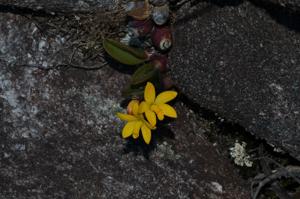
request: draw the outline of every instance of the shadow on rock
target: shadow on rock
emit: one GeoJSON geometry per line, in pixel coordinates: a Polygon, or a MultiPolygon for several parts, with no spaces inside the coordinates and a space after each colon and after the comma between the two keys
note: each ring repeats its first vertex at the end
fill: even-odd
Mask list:
{"type": "Polygon", "coordinates": [[[242,126],[238,123],[229,121],[225,118],[224,118],[217,113],[209,109],[202,107],[197,103],[188,98],[186,95],[180,93],[179,100],[196,113],[200,115],[201,115],[201,117],[209,121],[215,122],[216,126],[221,130],[218,130],[224,134],[231,134],[234,132],[238,132],[243,136],[249,138],[246,140],[258,140],[258,138],[257,138],[249,132],[242,126]]]}
{"type": "MultiPolygon", "coordinates": [[[[254,0],[248,0],[253,4],[258,7],[265,10],[277,23],[281,24],[290,29],[299,32],[300,30],[300,12],[296,10],[296,11],[290,9],[282,6],[280,4],[276,4],[268,1],[254,0]]],[[[178,10],[186,4],[188,3],[191,8],[202,2],[206,2],[209,4],[204,7],[196,10],[190,14],[187,15],[183,18],[176,21],[175,24],[185,23],[188,20],[194,19],[203,15],[213,10],[214,6],[220,7],[231,6],[237,6],[244,2],[243,0],[205,0],[201,1],[195,0],[188,0],[184,1],[173,1],[171,5],[173,10],[178,10]]]]}
{"type": "Polygon", "coordinates": [[[197,9],[193,12],[185,16],[184,17],[177,20],[176,20],[174,24],[175,26],[186,23],[186,21],[188,21],[194,19],[195,19],[204,15],[205,14],[214,10],[214,6],[212,5],[207,5],[206,7],[199,9],[197,9]]]}
{"type": "Polygon", "coordinates": [[[203,0],[206,2],[214,4],[221,7],[228,6],[237,6],[243,2],[243,0],[203,0]]]}
{"type": "Polygon", "coordinates": [[[122,64],[112,58],[106,53],[105,54],[104,58],[106,62],[107,62],[109,66],[115,70],[116,70],[121,73],[128,74],[133,74],[134,72],[137,68],[137,66],[130,66],[122,64]]]}
{"type": "Polygon", "coordinates": [[[56,15],[47,12],[43,10],[34,10],[30,8],[23,7],[12,5],[6,5],[0,4],[0,12],[3,13],[10,13],[18,15],[23,15],[21,16],[28,15],[42,17],[53,17],[56,15]]]}
{"type": "Polygon", "coordinates": [[[157,144],[161,142],[167,138],[168,139],[175,139],[175,135],[171,129],[164,124],[157,126],[157,130],[153,131],[152,134],[152,138],[150,144],[148,145],[145,143],[142,137],[142,135],[140,135],[138,139],[129,138],[124,148],[124,154],[132,153],[137,156],[142,154],[147,160],[149,160],[150,154],[157,146],[157,144]]]}
{"type": "Polygon", "coordinates": [[[265,2],[260,0],[251,0],[252,3],[256,6],[263,9],[277,22],[292,30],[299,32],[300,30],[300,12],[295,11],[291,11],[291,10],[277,4],[269,2],[265,2]]]}
{"type": "Polygon", "coordinates": [[[185,1],[173,1],[171,5],[174,5],[170,7],[175,11],[178,10],[182,7],[186,5],[184,4],[190,3],[189,6],[190,7],[192,8],[197,6],[197,5],[202,2],[206,2],[209,4],[206,4],[203,8],[203,6],[198,9],[194,10],[192,13],[185,15],[186,16],[175,21],[175,25],[179,25],[180,24],[185,23],[190,20],[195,19],[204,15],[207,13],[216,10],[214,9],[218,7],[231,6],[237,6],[243,2],[242,0],[205,0],[201,1],[195,0],[187,0],[185,1]]]}

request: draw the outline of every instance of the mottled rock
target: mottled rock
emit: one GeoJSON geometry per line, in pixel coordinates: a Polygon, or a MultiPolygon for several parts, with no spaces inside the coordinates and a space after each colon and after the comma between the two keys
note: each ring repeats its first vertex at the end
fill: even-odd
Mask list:
{"type": "MultiPolygon", "coordinates": [[[[55,50],[71,45],[69,40],[54,39],[59,35],[46,35],[36,30],[31,20],[24,17],[7,14],[1,14],[1,23],[0,97],[0,198],[112,198],[229,198],[249,198],[249,193],[247,185],[227,158],[202,135],[208,130],[206,122],[200,119],[181,104],[176,105],[180,117],[173,123],[153,133],[153,143],[149,146],[122,139],[120,135],[123,123],[115,117],[116,112],[123,111],[119,104],[122,100],[120,90],[128,80],[128,75],[122,74],[107,66],[97,70],[87,70],[75,67],[66,67],[58,68],[52,67],[69,59],[73,52],[72,48],[58,52],[55,50]],[[48,66],[43,66],[44,61],[48,66]]],[[[100,64],[98,59],[93,59],[94,64],[100,64]]],[[[83,59],[79,52],[77,59],[83,59]]]]}
{"type": "Polygon", "coordinates": [[[300,83],[299,79],[300,75],[300,33],[292,30],[283,24],[279,24],[266,10],[248,2],[241,2],[238,4],[219,7],[215,5],[200,3],[192,8],[188,7],[180,9],[174,28],[175,43],[171,55],[171,72],[179,87],[188,97],[204,107],[210,109],[226,118],[243,126],[250,132],[278,147],[282,148],[300,161],[300,83]]]}
{"type": "Polygon", "coordinates": [[[112,15],[102,11],[101,13],[84,15],[78,14],[74,16],[62,17],[33,17],[31,16],[25,17],[21,15],[9,13],[0,13],[0,60],[4,61],[7,65],[18,66],[36,67],[46,69],[61,67],[71,65],[76,67],[80,66],[86,68],[91,68],[100,67],[102,63],[100,61],[104,59],[101,53],[102,46],[99,34],[106,36],[107,34],[114,36],[113,30],[118,31],[121,22],[117,21],[112,15]],[[83,59],[84,51],[92,59],[83,59]],[[114,20],[106,19],[111,16],[114,20]],[[94,63],[96,57],[98,62],[94,63]]]}
{"type": "Polygon", "coordinates": [[[0,20],[1,18],[0,27],[0,59],[8,65],[23,65],[38,66],[46,69],[47,68],[52,67],[58,64],[67,63],[68,58],[67,55],[70,55],[72,49],[68,48],[71,45],[66,43],[67,37],[59,34],[49,37],[41,32],[37,23],[19,15],[10,14],[6,14],[0,13],[0,20]]]}

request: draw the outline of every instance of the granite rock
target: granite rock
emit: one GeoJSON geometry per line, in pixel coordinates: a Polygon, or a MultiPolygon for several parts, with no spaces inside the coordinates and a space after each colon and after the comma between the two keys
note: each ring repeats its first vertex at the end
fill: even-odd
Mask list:
{"type": "MultiPolygon", "coordinates": [[[[97,70],[88,70],[76,67],[54,67],[68,59],[73,52],[71,41],[67,36],[52,35],[43,34],[28,17],[2,13],[0,24],[1,46],[0,59],[0,198],[44,198],[154,198],[250,198],[247,184],[240,176],[228,158],[203,136],[204,131],[208,131],[206,121],[199,118],[185,106],[181,104],[175,104],[179,114],[179,119],[154,134],[151,146],[146,146],[139,142],[122,139],[120,135],[123,123],[115,117],[115,113],[125,110],[119,106],[122,99],[120,90],[128,80],[128,75],[122,74],[107,66],[97,70]]],[[[77,60],[83,59],[84,55],[79,53],[76,57],[77,60]]],[[[99,65],[99,60],[93,59],[94,64],[99,65]]]]}
{"type": "Polygon", "coordinates": [[[300,73],[300,35],[298,31],[291,29],[284,24],[279,24],[267,10],[248,1],[244,1],[234,5],[221,5],[206,3],[199,3],[193,7],[186,6],[180,9],[174,27],[175,44],[171,54],[171,74],[184,94],[203,107],[211,110],[231,121],[240,124],[248,131],[260,138],[265,139],[269,143],[283,149],[300,161],[300,154],[300,73]]]}
{"type": "Polygon", "coordinates": [[[1,61],[6,63],[6,65],[23,65],[34,66],[42,68],[47,68],[52,67],[58,64],[61,64],[67,61],[67,57],[71,52],[71,50],[66,42],[69,37],[57,34],[51,37],[49,37],[41,32],[37,23],[19,15],[9,14],[11,13],[6,14],[0,13],[0,17],[1,21],[0,26],[0,57],[1,61]]]}

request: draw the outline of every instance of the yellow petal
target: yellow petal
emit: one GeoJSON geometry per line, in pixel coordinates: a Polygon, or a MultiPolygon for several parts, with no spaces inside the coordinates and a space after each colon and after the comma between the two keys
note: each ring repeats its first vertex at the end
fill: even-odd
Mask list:
{"type": "Polygon", "coordinates": [[[139,132],[142,125],[142,122],[141,121],[137,121],[136,123],[135,121],[133,132],[133,136],[135,139],[139,137],[139,132]]]}
{"type": "Polygon", "coordinates": [[[139,134],[132,134],[133,138],[136,139],[139,137],[139,134]]]}
{"type": "Polygon", "coordinates": [[[126,121],[134,121],[138,119],[135,117],[135,116],[127,114],[119,113],[117,113],[117,118],[118,116],[121,120],[126,121]]]}
{"type": "Polygon", "coordinates": [[[150,109],[149,106],[150,105],[146,102],[144,101],[140,103],[139,107],[139,111],[137,112],[142,113],[143,113],[150,109]]]}
{"type": "Polygon", "coordinates": [[[161,104],[157,106],[163,111],[164,115],[169,116],[167,117],[177,118],[177,114],[174,108],[167,104],[161,104]]]}
{"type": "Polygon", "coordinates": [[[159,120],[162,121],[164,118],[164,112],[157,106],[159,105],[153,105],[151,106],[151,110],[153,110],[156,114],[159,120]]]}
{"type": "Polygon", "coordinates": [[[160,121],[162,121],[164,118],[164,113],[161,111],[157,113],[157,116],[160,121]]]}
{"type": "Polygon", "coordinates": [[[151,131],[146,125],[142,125],[141,129],[142,131],[142,135],[144,140],[146,144],[149,144],[151,140],[151,131]]]}
{"type": "Polygon", "coordinates": [[[137,100],[131,100],[128,105],[127,108],[127,112],[128,114],[137,115],[138,113],[139,105],[139,101],[137,100]]]}
{"type": "Polygon", "coordinates": [[[122,137],[125,138],[126,138],[132,135],[134,127],[135,122],[128,122],[124,127],[122,131],[122,137]]]}
{"type": "Polygon", "coordinates": [[[157,125],[156,124],[156,116],[154,112],[150,110],[147,110],[145,113],[145,115],[149,123],[153,126],[157,125]]]}
{"type": "Polygon", "coordinates": [[[172,100],[177,96],[177,92],[175,91],[166,91],[161,93],[160,93],[155,100],[155,103],[158,104],[163,104],[168,102],[172,100]]]}
{"type": "Polygon", "coordinates": [[[147,82],[147,84],[144,91],[144,98],[146,102],[152,104],[150,103],[154,103],[155,97],[155,89],[154,85],[150,82],[147,82]]]}
{"type": "Polygon", "coordinates": [[[139,106],[138,102],[134,102],[132,106],[132,109],[133,115],[137,115],[138,114],[139,106]]]}
{"type": "Polygon", "coordinates": [[[143,125],[146,125],[149,129],[154,130],[156,129],[156,126],[152,126],[150,123],[145,120],[143,120],[143,125]]]}

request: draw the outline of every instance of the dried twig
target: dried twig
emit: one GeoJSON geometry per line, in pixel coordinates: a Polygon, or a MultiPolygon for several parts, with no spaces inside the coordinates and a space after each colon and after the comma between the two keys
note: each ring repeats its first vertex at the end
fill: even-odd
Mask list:
{"type": "Polygon", "coordinates": [[[63,64],[58,64],[54,66],[50,67],[43,67],[40,65],[35,65],[27,64],[15,65],[18,67],[25,67],[36,68],[42,70],[48,71],[51,70],[64,68],[66,69],[71,68],[83,70],[89,71],[102,69],[103,67],[107,65],[107,63],[104,63],[100,65],[96,64],[92,66],[86,67],[88,66],[81,66],[69,63],[66,64],[62,63],[63,64]]]}
{"type": "MultiPolygon", "coordinates": [[[[264,173],[264,174],[268,176],[272,174],[272,171],[270,167],[270,163],[274,163],[280,168],[285,168],[279,164],[275,161],[274,161],[269,158],[261,158],[260,160],[260,164],[264,173]]],[[[282,199],[291,199],[291,198],[286,191],[281,187],[277,181],[276,181],[271,184],[271,188],[276,194],[278,196],[282,199]]],[[[264,148],[263,144],[259,144],[261,145],[258,148],[258,152],[260,156],[264,156],[264,148]]]]}
{"type": "Polygon", "coordinates": [[[294,176],[297,182],[300,183],[300,167],[298,166],[293,166],[289,165],[291,166],[287,166],[278,170],[274,173],[270,175],[260,174],[256,177],[254,179],[251,186],[251,190],[254,190],[254,187],[257,187],[255,192],[252,192],[251,194],[253,199],[256,199],[258,196],[262,188],[266,185],[276,180],[280,179],[284,177],[286,178],[294,176]],[[259,184],[258,182],[259,180],[259,184]]]}

